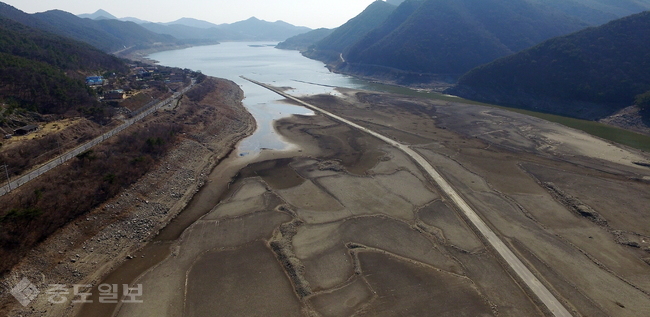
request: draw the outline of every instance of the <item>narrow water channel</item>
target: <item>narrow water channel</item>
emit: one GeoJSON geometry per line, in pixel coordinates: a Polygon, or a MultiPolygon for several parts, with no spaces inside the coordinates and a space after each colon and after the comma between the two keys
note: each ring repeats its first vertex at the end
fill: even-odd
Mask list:
{"type": "MultiPolygon", "coordinates": [[[[231,80],[238,84],[245,93],[244,105],[257,121],[258,129],[252,136],[240,142],[237,149],[224,162],[227,168],[218,168],[210,175],[206,184],[195,196],[185,210],[168,226],[160,233],[156,239],[135,256],[133,260],[128,261],[105,278],[100,284],[123,284],[130,283],[147,270],[161,261],[170,254],[169,246],[181,235],[184,230],[219,203],[222,193],[226,190],[227,182],[215,180],[231,180],[241,168],[256,160],[258,155],[265,149],[274,150],[284,150],[291,146],[276,133],[272,125],[275,120],[295,114],[310,115],[312,111],[303,107],[291,105],[281,102],[277,94],[239,78],[244,76],[279,87],[291,87],[290,94],[297,96],[324,93],[333,93],[333,87],[344,87],[356,89],[377,90],[408,94],[438,99],[447,98],[451,101],[461,101],[454,97],[437,94],[429,94],[401,88],[379,85],[342,75],[329,72],[322,63],[305,58],[297,52],[274,49],[275,43],[243,42],[233,42],[210,46],[196,47],[180,50],[156,53],[148,57],[164,65],[199,70],[207,75],[231,80]]],[[[108,304],[99,304],[96,297],[94,303],[83,306],[78,316],[111,316],[117,306],[108,304]]]]}
{"type": "MultiPolygon", "coordinates": [[[[193,198],[184,211],[162,230],[155,240],[138,253],[134,257],[109,274],[100,284],[129,284],[146,271],[163,260],[169,255],[172,242],[179,238],[183,231],[220,202],[222,193],[226,191],[227,182],[222,181],[232,179],[244,166],[257,160],[262,150],[284,150],[292,146],[276,133],[273,127],[273,121],[296,114],[309,115],[312,111],[306,108],[281,102],[278,95],[240,78],[242,75],[272,84],[279,87],[292,87],[291,93],[295,95],[307,95],[334,92],[332,87],[367,88],[368,83],[346,76],[330,73],[322,63],[305,58],[295,51],[286,51],[275,49],[275,43],[234,42],[211,46],[197,47],[180,50],[157,53],[148,57],[164,65],[199,70],[206,75],[229,79],[240,85],[245,94],[244,105],[257,121],[257,129],[253,135],[240,142],[237,148],[222,164],[225,168],[215,169],[209,176],[206,184],[193,198]],[[309,84],[314,82],[322,85],[309,84]]],[[[84,305],[78,316],[111,316],[118,305],[98,303],[98,298],[91,298],[94,303],[84,305]]],[[[99,294],[95,290],[91,294],[99,294]]]]}

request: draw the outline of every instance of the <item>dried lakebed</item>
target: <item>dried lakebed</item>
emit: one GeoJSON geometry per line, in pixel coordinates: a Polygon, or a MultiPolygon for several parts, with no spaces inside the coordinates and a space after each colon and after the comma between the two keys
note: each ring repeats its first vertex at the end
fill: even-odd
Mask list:
{"type": "MultiPolygon", "coordinates": [[[[277,132],[301,149],[273,156],[269,155],[243,168],[215,207],[193,224],[172,244],[171,255],[134,281],[144,285],[144,304],[120,306],[118,316],[241,315],[294,316],[401,316],[405,315],[476,316],[545,316],[545,310],[512,275],[460,214],[407,156],[385,143],[320,115],[296,116],[276,122],[277,132]]],[[[575,315],[602,316],[642,316],[650,313],[650,217],[646,209],[650,199],[649,169],[633,163],[648,162],[647,153],[623,148],[556,124],[502,110],[377,93],[341,90],[342,98],[326,95],[309,97],[309,102],[413,147],[435,166],[527,266],[575,315]]]]}

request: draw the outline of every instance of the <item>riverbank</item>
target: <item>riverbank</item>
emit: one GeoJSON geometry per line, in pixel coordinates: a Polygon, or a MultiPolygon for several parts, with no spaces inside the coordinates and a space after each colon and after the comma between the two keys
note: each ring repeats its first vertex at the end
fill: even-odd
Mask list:
{"type": "Polygon", "coordinates": [[[535,117],[552,122],[561,124],[567,127],[579,130],[600,138],[618,143],[622,145],[645,151],[650,153],[650,127],[645,119],[643,119],[639,110],[636,106],[629,107],[609,117],[596,121],[591,121],[562,116],[516,108],[496,105],[464,99],[459,97],[411,87],[395,85],[391,83],[375,81],[369,84],[368,89],[373,91],[390,93],[433,100],[442,102],[470,104],[496,108],[535,117]]]}
{"type": "Polygon", "coordinates": [[[438,100],[445,100],[496,107],[530,115],[578,129],[596,136],[649,152],[650,147],[650,120],[642,114],[636,106],[627,107],[612,115],[596,121],[581,119],[532,110],[481,102],[445,94],[446,90],[454,86],[456,79],[449,77],[412,73],[380,67],[364,66],[355,67],[346,63],[344,68],[337,65],[327,65],[328,69],[332,72],[361,79],[369,82],[371,87],[377,85],[373,90],[396,93],[438,100]]]}
{"type": "MultiPolygon", "coordinates": [[[[408,157],[375,138],[317,114],[278,119],[270,129],[297,147],[289,151],[261,151],[260,156],[232,153],[207,175],[187,174],[175,164],[192,166],[193,159],[168,160],[171,175],[161,168],[161,176],[142,185],[162,187],[144,198],[137,189],[101,214],[128,225],[113,227],[84,244],[68,246],[74,237],[55,247],[66,251],[45,275],[46,280],[36,271],[27,276],[41,287],[54,271],[75,278],[61,282],[72,284],[99,246],[123,265],[91,283],[142,284],[141,304],[97,305],[97,289],[92,289],[94,304],[59,308],[37,304],[38,311],[23,315],[129,316],[228,315],[328,316],[425,315],[544,316],[534,297],[521,286],[444,195],[408,157]],[[142,208],[154,208],[179,197],[183,190],[195,190],[198,178],[205,183],[180,214],[153,239],[142,218],[122,217],[113,213],[126,203],[142,208]],[[121,253],[122,243],[132,238],[152,248],[135,253],[121,253]],[[179,181],[166,184],[179,172],[179,181]]],[[[647,154],[620,146],[556,124],[504,110],[467,103],[451,96],[436,100],[356,90],[340,89],[302,99],[409,146],[442,172],[443,176],[557,297],[579,316],[648,316],[650,240],[645,209],[649,202],[649,169],[634,162],[648,162],[647,154]]],[[[226,65],[241,61],[257,63],[256,59],[242,58],[242,47],[234,47],[226,63],[209,65],[213,51],[203,50],[196,64],[183,67],[229,73],[226,65]]],[[[252,77],[284,88],[293,84],[288,79],[304,78],[235,64],[229,75],[248,71],[252,77]]],[[[256,90],[246,88],[248,102],[278,111],[277,96],[256,95],[256,90]]],[[[183,138],[202,144],[212,133],[196,133],[183,138]]],[[[192,145],[186,152],[198,157],[211,147],[192,145]]],[[[96,219],[78,221],[76,230],[86,230],[96,219]]],[[[189,50],[177,55],[178,59],[191,59],[189,50]]],[[[260,141],[258,149],[266,148],[268,141],[260,141]]],[[[307,80],[318,80],[311,70],[307,80]]],[[[185,116],[180,122],[195,124],[185,116]]],[[[156,217],[167,217],[162,209],[156,217]]],[[[233,118],[225,113],[218,117],[233,118]]]]}
{"type": "Polygon", "coordinates": [[[209,42],[209,41],[205,43],[195,44],[174,45],[162,46],[157,46],[144,49],[130,50],[125,50],[117,52],[112,53],[113,55],[130,60],[144,63],[154,65],[158,62],[147,57],[155,53],[176,50],[180,50],[193,47],[202,46],[217,45],[221,43],[217,42],[209,42]]]}
{"type": "MultiPolygon", "coordinates": [[[[648,228],[637,224],[648,219],[643,207],[650,199],[647,180],[650,176],[650,170],[634,163],[650,160],[647,153],[618,145],[560,125],[504,110],[466,104],[461,101],[435,101],[377,93],[341,90],[345,98],[341,101],[331,96],[315,96],[303,99],[354,122],[407,144],[443,172],[444,176],[517,254],[570,309],[585,315],[637,316],[648,313],[650,281],[646,276],[650,270],[646,263],[650,253],[650,241],[648,228]],[[560,193],[549,190],[549,186],[561,188],[560,193]],[[595,285],[609,290],[602,293],[595,285]]],[[[500,281],[487,279],[473,271],[475,251],[461,246],[470,241],[468,234],[461,234],[439,208],[431,213],[422,212],[419,217],[430,226],[431,232],[442,233],[442,240],[469,252],[462,254],[451,248],[447,248],[480,289],[489,289],[513,296],[505,287],[495,287],[500,281]]],[[[485,291],[486,296],[499,315],[518,316],[532,316],[536,313],[522,311],[524,300],[508,308],[492,291],[485,291]]]]}
{"type": "Polygon", "coordinates": [[[72,315],[79,306],[70,304],[52,305],[44,294],[50,284],[89,284],[94,285],[148,242],[182,210],[205,182],[212,169],[234,149],[236,144],[255,130],[255,120],[242,105],[243,93],[237,85],[229,81],[209,78],[214,84],[212,91],[194,97],[191,92],[177,106],[160,111],[131,129],[131,134],[146,128],[155,121],[172,122],[181,124],[189,128],[176,145],[155,168],[134,184],[100,207],[68,224],[34,249],[2,280],[3,292],[1,300],[0,312],[10,315],[35,316],[59,316],[72,315]],[[8,290],[19,282],[23,277],[27,277],[43,293],[24,310],[9,294],[8,290]]]}
{"type": "MultiPolygon", "coordinates": [[[[213,187],[216,204],[206,198],[199,205],[205,213],[177,236],[169,235],[169,253],[132,282],[144,286],[143,304],[123,304],[116,312],[117,316],[234,315],[323,316],[359,316],[419,314],[509,316],[546,316],[534,297],[511,274],[438,188],[401,152],[368,135],[318,114],[311,116],[295,116],[276,121],[275,130],[300,149],[293,152],[262,151],[262,156],[248,162],[228,185],[213,187]]],[[[623,148],[563,126],[500,109],[340,88],[337,94],[303,97],[306,101],[408,145],[432,163],[531,270],[570,311],[592,316],[637,316],[649,313],[650,267],[643,261],[650,256],[650,232],[643,224],[647,217],[641,210],[650,200],[647,181],[650,170],[633,162],[649,160],[646,153],[623,148]],[[602,200],[610,192],[617,193],[610,200],[602,200]]]]}

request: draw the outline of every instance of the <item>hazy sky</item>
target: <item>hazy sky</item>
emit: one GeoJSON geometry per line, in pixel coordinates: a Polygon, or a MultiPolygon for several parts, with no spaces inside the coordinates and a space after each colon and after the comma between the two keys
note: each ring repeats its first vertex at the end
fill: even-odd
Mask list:
{"type": "Polygon", "coordinates": [[[154,22],[169,22],[184,17],[190,17],[207,21],[218,24],[223,23],[230,23],[246,19],[252,16],[269,21],[281,20],[296,25],[314,28],[325,27],[331,28],[339,26],[365,9],[374,0],[108,0],[104,1],[98,0],[0,0],[28,13],[40,12],[54,9],[58,9],[76,14],[93,13],[99,9],[103,9],[119,18],[126,17],[133,17],[154,22]]]}

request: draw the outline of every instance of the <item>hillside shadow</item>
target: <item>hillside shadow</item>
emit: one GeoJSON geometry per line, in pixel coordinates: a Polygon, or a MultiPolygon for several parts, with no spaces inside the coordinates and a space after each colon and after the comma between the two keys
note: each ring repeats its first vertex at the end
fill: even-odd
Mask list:
{"type": "Polygon", "coordinates": [[[640,111],[640,114],[642,118],[642,122],[647,126],[650,127],[650,109],[645,109],[640,111]]]}

